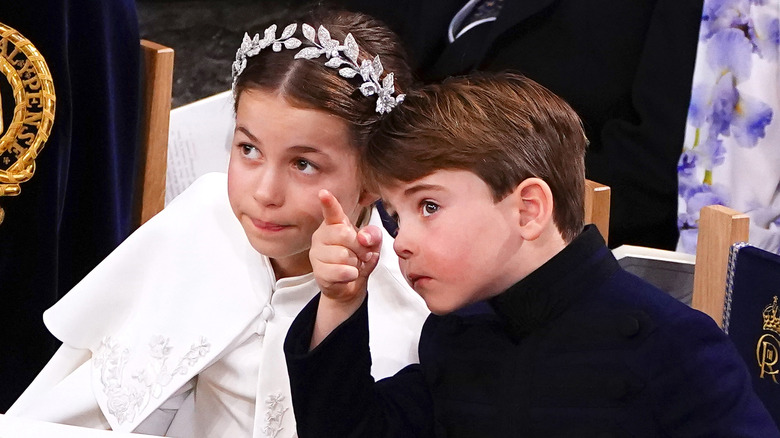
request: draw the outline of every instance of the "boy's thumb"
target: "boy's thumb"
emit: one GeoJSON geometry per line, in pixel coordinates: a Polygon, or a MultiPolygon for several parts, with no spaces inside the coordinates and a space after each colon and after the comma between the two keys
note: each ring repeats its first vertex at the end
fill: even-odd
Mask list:
{"type": "Polygon", "coordinates": [[[382,233],[380,229],[376,226],[372,225],[368,225],[363,228],[358,232],[357,237],[358,241],[362,246],[371,251],[378,252],[381,247],[382,239],[382,233]]]}

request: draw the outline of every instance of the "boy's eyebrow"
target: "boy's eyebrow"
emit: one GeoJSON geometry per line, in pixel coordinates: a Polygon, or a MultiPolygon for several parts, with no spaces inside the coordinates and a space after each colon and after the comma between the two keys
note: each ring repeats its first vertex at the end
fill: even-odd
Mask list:
{"type": "Polygon", "coordinates": [[[444,187],[439,185],[433,184],[419,184],[408,188],[404,192],[404,196],[410,196],[420,191],[428,190],[441,191],[445,189],[444,187]]]}
{"type": "MultiPolygon", "coordinates": [[[[428,190],[441,191],[446,189],[442,186],[434,184],[418,184],[404,190],[403,195],[404,197],[408,197],[420,191],[428,190]]],[[[382,198],[382,202],[385,209],[389,214],[396,209],[393,206],[386,198],[382,198]]]]}

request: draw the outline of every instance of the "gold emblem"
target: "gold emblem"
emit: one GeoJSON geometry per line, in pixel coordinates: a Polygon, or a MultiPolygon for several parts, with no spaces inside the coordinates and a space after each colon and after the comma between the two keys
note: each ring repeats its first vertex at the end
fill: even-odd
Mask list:
{"type": "MultiPolygon", "coordinates": [[[[29,180],[35,171],[35,160],[48,139],[53,124],[55,108],[55,92],[51,75],[43,57],[28,39],[12,28],[0,23],[0,70],[10,85],[15,104],[12,115],[6,126],[0,100],[0,197],[17,195],[21,192],[20,184],[29,180]]],[[[0,224],[5,216],[0,206],[0,224]]]]}
{"type": "Polygon", "coordinates": [[[763,334],[759,339],[756,348],[756,355],[760,371],[759,378],[770,377],[774,383],[778,383],[777,379],[778,371],[775,366],[778,364],[778,355],[780,352],[780,341],[776,335],[780,335],[780,320],[777,315],[778,309],[778,296],[773,296],[773,302],[764,309],[763,314],[763,330],[768,333],[763,334]]]}

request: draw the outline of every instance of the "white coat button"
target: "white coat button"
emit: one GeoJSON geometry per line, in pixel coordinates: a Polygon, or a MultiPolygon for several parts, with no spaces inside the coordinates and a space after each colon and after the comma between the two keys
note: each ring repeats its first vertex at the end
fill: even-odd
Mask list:
{"type": "Polygon", "coordinates": [[[265,306],[261,313],[261,317],[264,321],[268,321],[273,318],[274,314],[273,308],[270,306],[265,306]]]}
{"type": "Polygon", "coordinates": [[[266,325],[267,325],[266,321],[261,319],[260,321],[259,319],[256,329],[256,333],[261,336],[264,336],[266,329],[266,325]]]}

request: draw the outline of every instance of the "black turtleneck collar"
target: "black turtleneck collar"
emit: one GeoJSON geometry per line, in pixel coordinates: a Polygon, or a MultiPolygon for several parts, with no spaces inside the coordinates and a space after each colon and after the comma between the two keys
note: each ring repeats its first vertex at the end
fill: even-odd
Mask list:
{"type": "Polygon", "coordinates": [[[570,302],[585,288],[592,288],[594,283],[614,272],[618,268],[618,264],[605,244],[603,239],[595,226],[587,225],[583,232],[550,260],[502,293],[490,299],[489,303],[495,311],[506,323],[510,335],[517,340],[556,317],[568,307],[570,302]]]}

